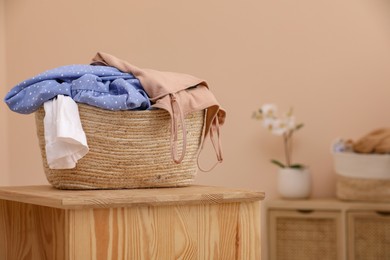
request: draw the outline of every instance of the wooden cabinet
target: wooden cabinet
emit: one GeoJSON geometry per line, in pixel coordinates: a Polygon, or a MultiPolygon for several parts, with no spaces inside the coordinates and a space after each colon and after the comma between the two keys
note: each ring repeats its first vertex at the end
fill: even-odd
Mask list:
{"type": "Polygon", "coordinates": [[[267,228],[269,256],[270,260],[311,260],[315,259],[328,260],[359,260],[390,259],[390,204],[382,203],[370,203],[346,202],[331,199],[329,200],[281,200],[271,201],[266,205],[267,211],[267,228]]]}
{"type": "Polygon", "coordinates": [[[28,187],[0,187],[0,258],[6,260],[30,259],[37,260],[83,260],[150,259],[260,259],[260,201],[265,195],[261,192],[254,192],[217,187],[195,186],[176,188],[121,190],[80,191],[58,190],[48,186],[32,186],[28,187]]]}

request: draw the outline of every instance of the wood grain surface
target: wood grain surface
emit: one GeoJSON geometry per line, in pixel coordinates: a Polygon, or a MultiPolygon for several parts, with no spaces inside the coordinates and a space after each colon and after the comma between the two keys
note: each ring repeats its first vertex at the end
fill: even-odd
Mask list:
{"type": "Polygon", "coordinates": [[[67,249],[65,236],[66,232],[65,227],[65,211],[58,209],[38,206],[29,204],[0,200],[0,259],[5,260],[33,259],[44,260],[65,259],[67,249]]]}
{"type": "Polygon", "coordinates": [[[28,259],[37,260],[74,260],[161,259],[219,259],[223,260],[236,259],[260,259],[260,236],[259,203],[253,202],[217,204],[209,204],[166,206],[147,206],[124,208],[64,210],[15,202],[0,201],[0,251],[1,259],[8,260],[28,259]]]}
{"type": "Polygon", "coordinates": [[[264,192],[250,191],[220,187],[202,186],[195,185],[186,187],[174,188],[133,189],[115,190],[59,190],[47,185],[45,186],[28,186],[6,187],[0,187],[0,199],[15,201],[38,205],[67,209],[96,208],[107,208],[131,206],[154,205],[172,205],[183,204],[187,205],[192,204],[204,203],[208,204],[213,203],[217,204],[221,203],[263,200],[264,196],[264,192]]]}
{"type": "Polygon", "coordinates": [[[96,209],[87,209],[72,211],[70,215],[69,250],[72,254],[69,259],[76,260],[92,259],[97,260],[128,259],[217,259],[225,260],[234,259],[248,260],[253,259],[260,259],[260,227],[258,203],[252,202],[245,203],[230,203],[218,205],[171,206],[153,207],[146,206],[134,208],[96,209]]]}
{"type": "Polygon", "coordinates": [[[197,186],[177,189],[100,191],[58,191],[45,186],[20,189],[2,189],[2,196],[8,197],[14,194],[13,200],[0,199],[0,260],[72,260],[163,259],[219,259],[223,260],[238,259],[247,260],[260,258],[260,200],[264,193],[239,191],[231,189],[197,186]],[[50,207],[38,205],[55,203],[56,207],[50,207]],[[26,197],[36,189],[37,194],[26,197]],[[59,207],[59,201],[68,205],[59,207]],[[39,203],[39,199],[48,201],[39,203]],[[26,203],[18,202],[25,199],[26,203]],[[125,195],[132,197],[125,199],[125,195]],[[64,198],[59,198],[62,193],[64,198]],[[128,206],[118,206],[124,204],[128,206]]]}

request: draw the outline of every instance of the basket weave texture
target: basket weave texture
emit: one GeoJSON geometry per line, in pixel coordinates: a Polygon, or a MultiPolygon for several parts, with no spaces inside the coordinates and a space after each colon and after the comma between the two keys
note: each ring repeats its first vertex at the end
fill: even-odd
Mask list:
{"type": "Polygon", "coordinates": [[[354,227],[353,225],[354,235],[351,239],[354,245],[354,252],[355,259],[390,259],[389,235],[390,233],[390,220],[386,215],[381,217],[356,217],[354,221],[354,227]]]}
{"type": "MultiPolygon", "coordinates": [[[[134,188],[169,187],[187,186],[192,183],[197,171],[197,157],[204,128],[204,111],[200,111],[187,115],[185,119],[187,134],[187,147],[184,159],[180,164],[174,163],[171,157],[170,128],[171,124],[169,112],[162,110],[128,111],[110,111],[82,104],[78,104],[81,122],[87,137],[89,151],[86,156],[79,160],[75,168],[71,169],[50,169],[47,164],[45,148],[44,127],[43,121],[45,113],[42,107],[35,113],[37,132],[45,174],[50,184],[59,189],[111,189],[134,188]]],[[[182,146],[182,141],[178,140],[179,154],[182,146]]],[[[179,140],[182,135],[181,126],[178,133],[179,140]]]]}
{"type": "Polygon", "coordinates": [[[336,194],[338,198],[343,200],[360,201],[371,201],[386,202],[390,202],[390,180],[374,179],[364,179],[348,177],[337,175],[336,194]]]}
{"type": "Polygon", "coordinates": [[[332,260],[337,259],[337,235],[336,230],[337,230],[335,221],[330,219],[325,219],[299,218],[281,217],[277,219],[276,234],[276,242],[277,246],[276,251],[277,259],[302,260],[311,260],[315,259],[328,260],[332,260]]]}

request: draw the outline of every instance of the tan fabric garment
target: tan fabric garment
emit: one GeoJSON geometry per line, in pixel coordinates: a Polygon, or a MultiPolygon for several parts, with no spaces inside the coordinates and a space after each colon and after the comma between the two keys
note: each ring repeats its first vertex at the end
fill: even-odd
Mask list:
{"type": "Polygon", "coordinates": [[[220,106],[214,96],[209,89],[206,82],[193,76],[185,74],[170,72],[165,72],[149,69],[141,69],[125,61],[119,59],[109,54],[98,52],[92,60],[92,64],[97,65],[105,65],[115,67],[121,71],[133,74],[141,83],[145,91],[147,92],[154,107],[163,109],[169,112],[171,116],[172,142],[172,158],[176,163],[180,163],[184,157],[186,142],[184,119],[186,114],[201,110],[207,109],[205,131],[203,139],[209,135],[215,149],[218,162],[223,162],[222,153],[219,135],[219,127],[225,122],[226,113],[220,106]],[[177,132],[179,120],[183,130],[183,146],[180,158],[178,158],[176,145],[177,141],[177,132]]]}
{"type": "Polygon", "coordinates": [[[377,129],[367,134],[361,138],[354,144],[353,148],[355,152],[364,153],[390,153],[390,129],[388,128],[380,128],[382,129],[377,129]]]}

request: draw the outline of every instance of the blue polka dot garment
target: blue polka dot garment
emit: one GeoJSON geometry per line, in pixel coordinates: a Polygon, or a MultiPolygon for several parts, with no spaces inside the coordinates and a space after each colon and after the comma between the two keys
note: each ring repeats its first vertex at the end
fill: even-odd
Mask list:
{"type": "Polygon", "coordinates": [[[28,114],[34,112],[45,102],[52,99],[60,94],[72,97],[76,102],[83,103],[109,110],[145,110],[150,108],[150,101],[140,82],[131,74],[122,72],[113,67],[105,66],[79,65],[69,65],[50,70],[18,84],[6,95],[4,100],[11,110],[23,114],[28,114]]]}

